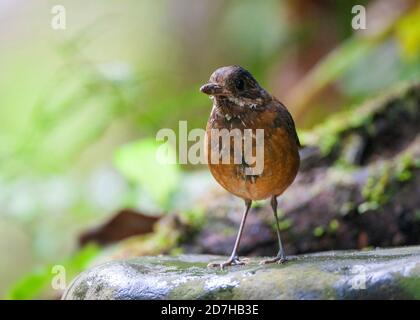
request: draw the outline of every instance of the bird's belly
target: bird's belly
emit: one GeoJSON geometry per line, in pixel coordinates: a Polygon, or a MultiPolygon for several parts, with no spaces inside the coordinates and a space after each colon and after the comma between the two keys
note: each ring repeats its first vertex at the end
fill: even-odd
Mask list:
{"type": "MultiPolygon", "coordinates": [[[[299,166],[299,159],[298,148],[283,130],[264,139],[264,153],[263,164],[262,172],[257,175],[248,175],[244,172],[248,165],[233,163],[233,157],[231,157],[231,162],[228,164],[217,163],[213,165],[209,160],[209,167],[212,174],[219,184],[233,194],[244,199],[257,200],[265,199],[272,196],[279,196],[292,183],[297,173],[299,166]]],[[[208,146],[207,151],[212,149],[208,146]]]]}

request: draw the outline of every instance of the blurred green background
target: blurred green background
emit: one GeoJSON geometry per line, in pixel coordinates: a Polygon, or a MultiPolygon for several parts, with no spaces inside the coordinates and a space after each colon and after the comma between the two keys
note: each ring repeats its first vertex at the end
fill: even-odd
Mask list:
{"type": "Polygon", "coordinates": [[[294,116],[299,130],[309,129],[334,112],[347,108],[399,82],[420,78],[420,3],[416,1],[326,1],[235,0],[229,1],[204,0],[120,1],[59,1],[66,8],[66,30],[51,29],[52,8],[58,1],[0,0],[0,296],[11,298],[36,298],[50,265],[64,263],[77,273],[98,250],[92,246],[77,252],[77,239],[81,231],[99,224],[122,207],[134,207],[153,214],[183,208],[179,201],[191,190],[179,187],[190,172],[205,168],[198,166],[173,166],[162,168],[152,160],[156,147],[154,137],[160,128],[178,129],[178,120],[187,120],[189,128],[204,128],[211,108],[210,101],[197,90],[216,68],[224,65],[239,64],[250,70],[261,83],[287,105],[294,116]],[[367,30],[353,31],[351,7],[363,3],[368,9],[367,30]]]}

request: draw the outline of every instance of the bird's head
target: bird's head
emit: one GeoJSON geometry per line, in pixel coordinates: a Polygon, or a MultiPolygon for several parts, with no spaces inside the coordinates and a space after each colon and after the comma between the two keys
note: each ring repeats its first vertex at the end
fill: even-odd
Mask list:
{"type": "Polygon", "coordinates": [[[223,97],[240,104],[258,103],[264,95],[265,92],[251,74],[240,66],[235,65],[233,66],[222,67],[213,72],[208,83],[203,85],[200,89],[201,92],[216,98],[223,97]]]}

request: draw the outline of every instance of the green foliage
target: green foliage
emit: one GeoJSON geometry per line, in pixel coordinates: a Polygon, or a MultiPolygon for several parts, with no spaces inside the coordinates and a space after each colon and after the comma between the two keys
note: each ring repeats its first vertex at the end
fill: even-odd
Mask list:
{"type": "Polygon", "coordinates": [[[419,58],[420,52],[420,6],[415,10],[414,10],[399,21],[396,28],[396,37],[399,42],[402,49],[403,57],[407,60],[415,60],[419,58]]]}
{"type": "MultiPolygon", "coordinates": [[[[49,82],[39,89],[39,97],[28,106],[18,106],[31,111],[24,110],[26,125],[21,130],[10,137],[8,147],[0,149],[0,158],[5,159],[0,163],[4,175],[12,177],[19,175],[28,174],[28,163],[31,168],[30,172],[45,173],[60,172],[74,165],[74,159],[80,157],[80,153],[100,139],[107,130],[112,122],[123,116],[128,109],[127,100],[131,99],[133,83],[128,81],[115,82],[113,79],[102,73],[97,65],[76,62],[77,58],[77,40],[69,39],[69,43],[75,41],[73,51],[65,52],[64,58],[68,59],[68,65],[56,71],[55,77],[51,77],[49,82]]],[[[17,87],[11,90],[19,90],[17,87]]]]}
{"type": "MultiPolygon", "coordinates": [[[[45,266],[41,267],[26,275],[16,282],[9,291],[6,297],[7,299],[20,300],[32,299],[40,297],[45,291],[50,290],[48,287],[52,282],[54,275],[52,272],[53,265],[50,264],[45,266]]],[[[65,268],[67,284],[68,286],[70,280],[86,268],[93,258],[97,256],[99,249],[94,245],[87,245],[71,257],[59,264],[65,268]]]]}
{"type": "Polygon", "coordinates": [[[15,284],[6,297],[6,299],[19,300],[32,299],[38,296],[41,292],[48,284],[52,279],[51,270],[50,266],[48,266],[33,272],[25,276],[15,284]]]}
{"type": "Polygon", "coordinates": [[[179,182],[180,174],[179,167],[175,164],[168,164],[174,157],[173,151],[169,149],[167,154],[162,154],[162,163],[158,162],[156,157],[159,149],[159,144],[153,139],[143,139],[138,141],[126,144],[121,147],[115,152],[114,161],[115,166],[126,179],[132,183],[139,184],[142,188],[161,208],[166,209],[170,207],[172,194],[176,191],[179,182]]]}

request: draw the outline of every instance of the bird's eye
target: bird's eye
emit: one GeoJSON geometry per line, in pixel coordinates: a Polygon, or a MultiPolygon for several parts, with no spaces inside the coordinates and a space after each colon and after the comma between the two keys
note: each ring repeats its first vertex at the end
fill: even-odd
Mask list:
{"type": "Polygon", "coordinates": [[[245,84],[243,80],[241,79],[237,79],[235,83],[236,88],[240,91],[244,90],[245,84]]]}

